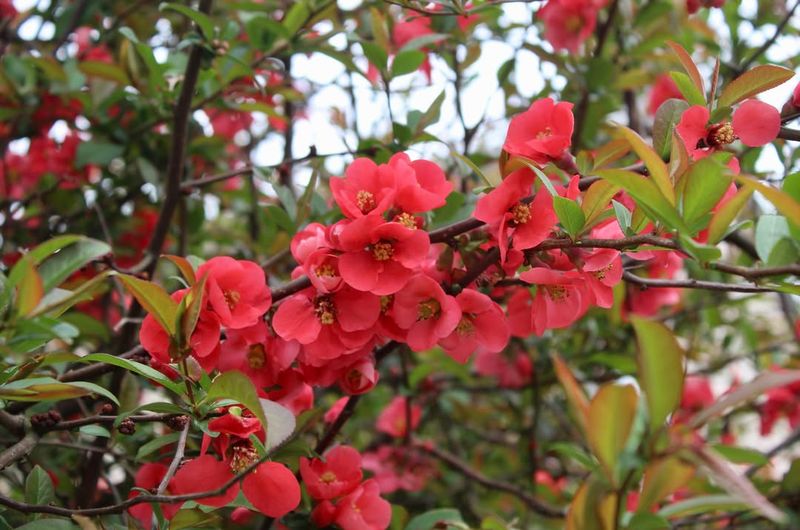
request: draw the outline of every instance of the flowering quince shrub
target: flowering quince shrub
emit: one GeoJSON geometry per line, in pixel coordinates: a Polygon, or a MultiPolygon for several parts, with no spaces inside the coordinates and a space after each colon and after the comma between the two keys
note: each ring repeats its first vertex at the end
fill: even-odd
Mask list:
{"type": "Polygon", "coordinates": [[[114,2],[0,1],[0,527],[28,529],[487,529],[615,530],[800,527],[800,307],[800,96],[795,49],[800,23],[796,7],[779,2],[565,0],[481,1],[114,2]]]}

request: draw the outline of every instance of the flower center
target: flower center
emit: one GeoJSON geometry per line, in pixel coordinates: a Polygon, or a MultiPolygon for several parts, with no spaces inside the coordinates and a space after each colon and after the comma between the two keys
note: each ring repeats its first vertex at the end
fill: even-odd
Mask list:
{"type": "Polygon", "coordinates": [[[359,190],[356,195],[356,205],[363,213],[367,213],[375,208],[376,204],[374,196],[371,192],[364,190],[359,190]]]}
{"type": "Polygon", "coordinates": [[[335,316],[335,307],[331,299],[327,297],[318,297],[315,302],[315,313],[320,322],[324,325],[331,325],[336,321],[335,316]]]}
{"type": "Polygon", "coordinates": [[[379,261],[385,261],[389,260],[393,256],[394,250],[392,244],[388,242],[378,242],[372,246],[372,253],[374,258],[379,261]]]}
{"type": "Polygon", "coordinates": [[[381,314],[385,314],[389,310],[392,305],[393,299],[393,295],[380,296],[381,314]]]}
{"type": "Polygon", "coordinates": [[[548,295],[552,300],[557,301],[561,301],[567,297],[566,287],[561,285],[552,285],[548,286],[545,286],[545,290],[548,295]]]}
{"type": "Polygon", "coordinates": [[[583,24],[582,18],[576,14],[567,17],[564,21],[564,26],[568,33],[578,33],[581,28],[583,24]]]}
{"type": "Polygon", "coordinates": [[[232,454],[230,462],[230,469],[236,474],[242,473],[246,469],[252,464],[258,460],[258,453],[249,441],[247,440],[232,447],[232,454]]]}
{"type": "Polygon", "coordinates": [[[336,272],[332,265],[326,263],[319,266],[315,269],[315,273],[318,277],[325,278],[332,278],[336,276],[336,272]]]}
{"type": "Polygon", "coordinates": [[[462,318],[459,322],[456,328],[456,332],[460,335],[468,335],[474,333],[474,324],[470,318],[462,318]]]}
{"type": "Polygon", "coordinates": [[[337,477],[332,471],[328,470],[321,475],[319,479],[321,483],[330,484],[336,481],[337,477]]]}
{"type": "Polygon", "coordinates": [[[422,302],[418,306],[418,320],[426,320],[437,317],[441,311],[441,307],[438,301],[432,298],[422,302]]]}
{"type": "Polygon", "coordinates": [[[531,216],[531,212],[530,207],[526,204],[521,203],[517,203],[511,208],[510,212],[512,216],[513,220],[516,224],[525,224],[530,220],[531,216]]]}
{"type": "Polygon", "coordinates": [[[730,122],[722,122],[711,127],[708,132],[706,141],[709,146],[713,148],[720,147],[732,143],[736,137],[732,126],[730,122]]]}
{"type": "Polygon", "coordinates": [[[395,217],[394,221],[399,223],[412,230],[416,229],[417,227],[416,221],[413,215],[408,213],[404,212],[395,217]]]}
{"type": "Polygon", "coordinates": [[[229,309],[233,310],[236,305],[239,301],[241,297],[240,293],[236,291],[229,290],[224,292],[224,297],[229,309]]]}
{"type": "Polygon", "coordinates": [[[612,263],[592,273],[598,280],[604,280],[606,276],[606,273],[610,271],[612,267],[612,263]]]}
{"type": "Polygon", "coordinates": [[[251,369],[259,369],[263,368],[266,363],[266,353],[264,348],[262,344],[254,344],[248,347],[248,351],[246,357],[248,364],[251,369]]]}
{"type": "Polygon", "coordinates": [[[552,129],[548,126],[541,131],[536,135],[536,139],[540,139],[539,140],[550,137],[552,134],[552,129]]]}

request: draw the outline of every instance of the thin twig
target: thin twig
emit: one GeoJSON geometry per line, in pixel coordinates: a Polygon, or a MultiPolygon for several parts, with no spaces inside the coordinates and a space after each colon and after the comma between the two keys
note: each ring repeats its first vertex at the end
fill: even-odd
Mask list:
{"type": "Polygon", "coordinates": [[[180,434],[174,457],[167,471],[157,489],[155,493],[159,495],[163,494],[172,478],[177,470],[184,456],[185,448],[191,423],[188,418],[183,429],[180,434]]]}

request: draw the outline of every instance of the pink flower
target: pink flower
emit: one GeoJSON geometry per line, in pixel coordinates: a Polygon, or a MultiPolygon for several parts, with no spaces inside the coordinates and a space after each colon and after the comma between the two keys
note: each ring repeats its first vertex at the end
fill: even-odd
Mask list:
{"type": "Polygon", "coordinates": [[[373,480],[368,480],[359,485],[355,490],[335,504],[329,501],[324,501],[317,506],[312,513],[312,519],[317,526],[321,528],[335,524],[343,530],[385,530],[391,522],[391,506],[387,501],[380,497],[380,490],[378,484],[373,480]]]}
{"type": "Polygon", "coordinates": [[[208,275],[207,289],[210,306],[218,316],[222,325],[231,329],[238,329],[248,327],[257,323],[271,306],[271,292],[267,286],[264,272],[258,264],[250,261],[238,260],[225,256],[220,256],[211,259],[200,266],[196,272],[198,278],[208,275]]]}
{"type": "Polygon", "coordinates": [[[735,133],[744,144],[750,147],[762,146],[774,140],[777,136],[780,129],[781,121],[780,113],[773,106],[755,99],[748,99],[739,106],[733,113],[732,124],[735,133]]]}
{"type": "Polygon", "coordinates": [[[498,187],[479,199],[474,212],[474,217],[486,223],[498,243],[502,261],[505,261],[509,246],[508,241],[510,236],[514,250],[522,250],[532,248],[542,242],[553,230],[557,222],[557,217],[553,208],[551,195],[544,188],[538,191],[531,202],[525,202],[524,199],[531,195],[534,175],[529,169],[525,168],[513,172],[504,179],[498,187]]]}
{"type": "Polygon", "coordinates": [[[373,479],[378,483],[381,494],[387,494],[399,490],[403,490],[413,492],[422,490],[429,479],[436,475],[437,471],[430,459],[418,451],[411,450],[403,446],[381,445],[375,452],[365,453],[363,457],[363,468],[373,473],[373,479]]]}
{"type": "Polygon", "coordinates": [[[421,351],[431,348],[441,339],[451,334],[455,329],[461,317],[461,312],[458,304],[454,298],[445,294],[439,283],[427,276],[418,274],[409,281],[403,290],[395,294],[392,310],[392,315],[397,325],[402,329],[407,330],[407,344],[414,351],[421,351]]]}
{"type": "Polygon", "coordinates": [[[294,341],[287,342],[280,338],[271,335],[265,322],[260,322],[254,326],[237,330],[229,330],[225,341],[221,346],[218,369],[223,372],[235,370],[243,373],[251,379],[256,387],[260,389],[270,387],[277,383],[280,373],[289,368],[300,352],[300,344],[294,341]]]}
{"type": "Polygon", "coordinates": [[[605,308],[611,308],[614,302],[613,287],[621,281],[623,272],[622,261],[620,252],[612,249],[599,249],[583,258],[582,272],[585,279],[588,293],[592,304],[605,308]]]}
{"type": "MultiPolygon", "coordinates": [[[[381,413],[378,418],[376,425],[377,430],[396,438],[401,438],[405,437],[408,429],[407,422],[407,398],[397,395],[381,413]]],[[[410,418],[411,422],[410,429],[413,431],[418,426],[422,412],[420,406],[414,403],[410,407],[410,418]]]]}
{"type": "Polygon", "coordinates": [[[319,359],[333,359],[348,351],[354,351],[364,346],[374,335],[372,329],[380,313],[380,298],[369,293],[361,292],[345,286],[334,294],[318,293],[313,289],[307,289],[288,298],[280,304],[272,319],[273,328],[280,337],[287,341],[296,340],[305,346],[304,351],[319,359]]]}
{"type": "MultiPolygon", "coordinates": [[[[520,279],[537,287],[536,293],[531,302],[529,315],[530,321],[530,329],[537,335],[541,335],[546,329],[562,328],[567,327],[583,316],[588,308],[590,297],[582,276],[577,271],[559,271],[538,267],[524,272],[520,274],[520,279]]],[[[512,312],[512,303],[519,310],[518,304],[528,305],[524,300],[524,296],[531,297],[530,292],[526,290],[519,290],[508,303],[509,314],[512,312]]],[[[522,330],[516,330],[512,321],[512,334],[522,330]]]]}
{"type": "Polygon", "coordinates": [[[330,179],[330,186],[334,199],[346,217],[354,219],[370,214],[381,215],[393,204],[395,192],[395,176],[393,170],[387,165],[378,166],[372,160],[365,158],[358,158],[352,162],[345,172],[345,176],[341,178],[334,177],[330,179]]]}
{"type": "Polygon", "coordinates": [[[451,334],[439,341],[444,350],[454,359],[459,362],[466,362],[469,357],[477,348],[481,347],[487,351],[500,351],[507,345],[510,334],[502,308],[486,295],[472,289],[465,289],[455,297],[463,314],[456,328],[451,334]]]}
{"type": "MultiPolygon", "coordinates": [[[[155,319],[152,315],[148,314],[143,321],[139,333],[140,343],[153,358],[164,364],[168,364],[183,355],[189,355],[195,358],[208,373],[216,367],[219,352],[220,336],[220,327],[219,320],[216,314],[210,310],[202,308],[195,329],[189,339],[189,343],[185,352],[176,352],[167,332],[155,319]]],[[[178,302],[187,294],[188,288],[172,293],[171,298],[178,302]]]]}
{"type": "MultiPolygon", "coordinates": [[[[134,480],[135,487],[153,491],[157,489],[167,472],[167,466],[159,463],[145,463],[137,470],[134,480]]],[[[151,505],[147,503],[143,503],[132,506],[128,510],[129,514],[133,517],[145,528],[149,528],[152,524],[153,513],[151,505]]],[[[182,503],[159,504],[165,518],[169,520],[178,512],[182,503]]],[[[128,498],[133,498],[141,495],[140,491],[132,490],[128,498]]],[[[164,494],[175,494],[169,484],[164,494]]]]}
{"type": "MultiPolygon", "coordinates": [[[[299,505],[301,494],[299,485],[293,473],[281,463],[268,461],[260,464],[241,481],[241,487],[237,481],[220,495],[198,499],[194,502],[207,506],[220,507],[225,506],[234,500],[240,489],[249,502],[260,512],[270,517],[279,518],[295,509],[299,505]]],[[[230,458],[223,461],[218,460],[208,453],[188,461],[177,472],[170,483],[173,492],[178,495],[202,492],[219,488],[258,459],[258,455],[252,445],[242,444],[232,446],[230,458]]]]}
{"type": "MultiPolygon", "coordinates": [[[[572,112],[573,103],[563,102],[556,103],[550,98],[543,98],[533,102],[529,109],[515,116],[511,120],[503,148],[509,155],[526,157],[541,165],[560,158],[570,146],[574,125],[574,120],[572,112]]],[[[552,4],[554,0],[550,0],[548,6],[552,4]]]]}
{"type": "Polygon", "coordinates": [[[436,164],[427,160],[417,160],[413,161],[404,153],[397,153],[389,160],[389,165],[395,168],[398,174],[406,172],[405,167],[410,167],[413,172],[414,179],[398,179],[396,186],[397,194],[394,206],[402,212],[419,213],[428,211],[445,205],[447,196],[453,191],[453,184],[449,182],[441,168],[436,164]]]}
{"type": "Polygon", "coordinates": [[[578,51],[579,46],[593,33],[596,22],[597,12],[599,7],[594,0],[548,0],[544,6],[538,11],[537,16],[545,23],[545,38],[556,50],[565,49],[574,54],[578,51]]]}
{"type": "Polygon", "coordinates": [[[350,395],[356,395],[365,393],[372,389],[377,384],[379,377],[379,373],[376,369],[374,359],[370,356],[366,356],[358,360],[353,364],[344,369],[338,379],[340,388],[346,393],[350,395]]]}
{"type": "MultiPolygon", "coordinates": [[[[533,368],[529,355],[525,352],[510,348],[499,352],[491,352],[478,348],[475,357],[474,366],[477,373],[483,376],[494,378],[499,386],[503,388],[520,388],[530,384],[533,368]]],[[[530,319],[528,315],[528,327],[530,319]]]]}
{"type": "Polygon", "coordinates": [[[345,396],[337,400],[324,415],[324,422],[331,423],[335,422],[338,417],[341,413],[347,403],[349,398],[345,396]]]}
{"type": "Polygon", "coordinates": [[[667,74],[660,74],[657,78],[651,89],[648,105],[648,112],[653,116],[660,106],[669,99],[678,99],[685,100],[683,96],[674,80],[667,74]]]}
{"type": "Polygon", "coordinates": [[[361,456],[354,448],[346,446],[336,446],[324,455],[324,460],[319,458],[310,459],[306,458],[300,458],[300,473],[309,495],[316,500],[331,500],[347,494],[354,490],[360,483],[362,478],[361,465],[361,456]]]}
{"type": "Polygon", "coordinates": [[[355,289],[381,295],[393,294],[402,289],[427,256],[430,243],[426,232],[415,228],[409,228],[400,223],[386,222],[379,216],[365,216],[344,225],[338,238],[341,248],[344,252],[338,259],[338,267],[344,281],[355,289]]]}

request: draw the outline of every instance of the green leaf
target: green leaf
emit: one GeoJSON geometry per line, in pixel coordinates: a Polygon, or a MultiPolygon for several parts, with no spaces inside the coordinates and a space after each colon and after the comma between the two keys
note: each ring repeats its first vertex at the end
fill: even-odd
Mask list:
{"type": "Polygon", "coordinates": [[[687,173],[682,176],[684,184],[681,198],[683,217],[688,226],[692,226],[716,206],[730,186],[732,179],[723,163],[713,155],[692,163],[687,173]]]}
{"type": "Polygon", "coordinates": [[[630,211],[624,205],[620,203],[615,200],[612,200],[612,205],[614,210],[615,216],[623,232],[623,233],[627,234],[629,232],[631,225],[632,215],[630,211]]]}
{"type": "Polygon", "coordinates": [[[90,77],[95,77],[115,82],[121,85],[126,86],[130,84],[130,80],[124,70],[117,65],[99,61],[83,61],[78,64],[78,68],[81,72],[90,77]]]}
{"type": "Polygon", "coordinates": [[[759,217],[756,224],[755,235],[755,245],[759,258],[765,263],[769,263],[773,251],[781,240],[791,237],[788,221],[784,216],[768,214],[759,217]]]}
{"type": "Polygon", "coordinates": [[[21,273],[22,275],[19,281],[15,303],[16,307],[16,314],[23,317],[31,313],[37,306],[44,296],[45,291],[43,281],[39,273],[28,256],[24,256],[20,261],[22,266],[21,273]]]}
{"type": "Polygon", "coordinates": [[[643,484],[637,511],[642,512],[647,512],[670,494],[687,484],[695,474],[695,468],[674,455],[650,461],[646,466],[643,473],[643,484]]]}
{"type": "Polygon", "coordinates": [[[298,1],[293,3],[293,4],[281,23],[288,33],[290,35],[294,36],[304,25],[311,15],[309,8],[306,1],[298,1]]]}
{"type": "Polygon", "coordinates": [[[109,430],[99,425],[94,424],[92,425],[84,425],[79,428],[79,432],[83,434],[98,437],[110,438],[111,434],[109,430]]]}
{"type": "Polygon", "coordinates": [[[446,528],[446,523],[464,523],[463,519],[459,511],[453,508],[441,508],[432,510],[416,516],[409,521],[406,530],[433,530],[441,528],[446,528]]]}
{"type": "Polygon", "coordinates": [[[721,511],[731,512],[748,508],[748,505],[736,497],[720,494],[718,495],[708,495],[695,497],[673,503],[660,509],[658,514],[665,517],[670,517],[685,516],[699,514],[706,514],[710,512],[721,511]]]}
{"type": "Polygon", "coordinates": [[[674,130],[680,119],[684,111],[689,107],[689,103],[681,99],[669,99],[660,105],[655,114],[652,133],[653,145],[656,152],[663,159],[670,154],[672,137],[674,130]]]}
{"type": "Polygon", "coordinates": [[[391,71],[391,76],[392,78],[415,72],[425,60],[427,54],[419,50],[407,50],[397,54],[392,62],[391,71]]]}
{"type": "Polygon", "coordinates": [[[683,366],[684,352],[678,343],[673,333],[663,324],[638,317],[631,317],[631,321],[637,337],[638,347],[639,382],[646,397],[648,407],[650,426],[653,431],[659,430],[664,424],[668,415],[676,409],[681,399],[683,383],[683,366]]]}
{"type": "Polygon", "coordinates": [[[714,213],[708,227],[708,242],[711,244],[716,244],[727,236],[735,218],[749,199],[753,192],[753,188],[743,187],[737,191],[737,193],[714,213]]]}
{"type": "Polygon", "coordinates": [[[80,530],[80,528],[68,520],[63,519],[46,518],[48,519],[39,519],[17,527],[15,530],[80,530]]]}
{"type": "Polygon", "coordinates": [[[654,183],[649,179],[630,171],[617,169],[597,170],[595,174],[619,186],[629,193],[640,207],[644,210],[651,219],[660,221],[669,227],[673,228],[685,233],[690,231],[673,206],[667,201],[654,183]]]}
{"type": "Polygon", "coordinates": [[[606,211],[612,198],[618,193],[619,187],[614,185],[607,181],[601,180],[592,183],[584,195],[581,205],[582,211],[585,217],[585,224],[590,225],[596,219],[606,211]]]}
{"type": "Polygon", "coordinates": [[[553,203],[554,209],[563,228],[570,236],[573,240],[579,235],[585,224],[585,217],[581,208],[576,202],[560,196],[553,196],[553,203]]]}
{"type": "Polygon", "coordinates": [[[206,397],[207,401],[214,401],[222,399],[231,399],[241,404],[248,409],[260,420],[263,428],[269,433],[269,429],[267,419],[258,397],[258,394],[250,378],[243,373],[238,371],[228,371],[217,376],[213,381],[206,397]]]}
{"type": "Polygon", "coordinates": [[[111,143],[90,140],[82,142],[78,145],[75,157],[75,167],[79,169],[91,164],[101,166],[107,166],[113,159],[122,155],[125,151],[125,146],[111,143]]]}
{"type": "Polygon", "coordinates": [[[415,128],[416,132],[419,133],[432,124],[437,122],[440,117],[441,106],[445,98],[446,93],[443,89],[432,102],[426,111],[421,116],[415,128]]]}
{"type": "Polygon", "coordinates": [[[668,520],[662,516],[650,513],[640,513],[642,512],[634,514],[626,527],[628,530],[655,530],[670,529],[673,527],[668,520]]]}
{"type": "Polygon", "coordinates": [[[679,90],[689,104],[694,105],[704,106],[706,103],[704,94],[698,90],[691,80],[689,76],[681,72],[670,72],[669,74],[678,87],[679,90]]]}
{"type": "Polygon", "coordinates": [[[0,387],[0,399],[4,399],[16,401],[53,401],[80,397],[94,393],[101,395],[118,405],[118,400],[110,391],[95,384],[81,381],[68,383],[59,381],[50,377],[39,377],[15,381],[6,384],[0,387]]]}
{"type": "Polygon", "coordinates": [[[667,166],[663,161],[658,153],[643,140],[635,131],[623,126],[619,126],[618,129],[622,135],[629,143],[631,147],[642,160],[649,171],[652,181],[660,192],[670,205],[674,206],[676,202],[675,192],[669,174],[667,166]]]}
{"type": "Polygon", "coordinates": [[[800,203],[791,196],[783,191],[749,177],[742,175],[738,175],[734,177],[744,186],[753,188],[760,193],[776,207],[779,212],[795,225],[800,227],[800,203]]]}
{"type": "Polygon", "coordinates": [[[602,465],[610,482],[616,485],[616,469],[619,456],[625,446],[630,433],[636,413],[638,397],[635,388],[631,385],[605,384],[590,401],[587,419],[587,437],[590,448],[602,465]]]}
{"type": "Polygon", "coordinates": [[[193,21],[202,32],[206,39],[210,39],[214,37],[214,23],[207,15],[189,7],[180,4],[163,2],[159,6],[159,11],[175,11],[185,16],[193,21]]]}
{"type": "Polygon", "coordinates": [[[156,437],[139,447],[135,459],[136,461],[140,461],[146,457],[167,445],[177,442],[181,433],[174,432],[162,436],[156,437]]]}
{"type": "Polygon", "coordinates": [[[46,292],[59,285],[75,272],[91,262],[111,252],[111,247],[104,242],[88,238],[81,238],[61,249],[44,260],[39,267],[39,272],[42,277],[44,288],[46,292]]]}
{"type": "Polygon", "coordinates": [[[128,291],[132,294],[148,313],[152,315],[165,331],[173,338],[176,333],[176,317],[178,308],[178,304],[170,297],[162,287],[152,282],[140,279],[133,276],[123,274],[119,276],[120,280],[128,291]]]}
{"type": "Polygon", "coordinates": [[[178,268],[186,282],[191,286],[196,282],[196,278],[194,269],[189,261],[184,257],[173,255],[162,255],[161,257],[173,263],[178,268]]]}
{"type": "Polygon", "coordinates": [[[795,74],[792,70],[782,67],[774,65],[759,65],[744,73],[726,85],[722,91],[717,103],[719,107],[731,106],[743,100],[780,85],[792,78],[795,74]]]}
{"type": "Polygon", "coordinates": [[[213,512],[207,513],[199,509],[182,509],[175,514],[169,521],[169,530],[182,530],[204,528],[214,528],[218,529],[223,527],[221,517],[217,514],[213,512]]]}
{"type": "Polygon", "coordinates": [[[696,89],[703,97],[703,102],[700,104],[705,104],[705,92],[703,80],[697,67],[690,55],[681,45],[673,41],[666,41],[666,43],[673,51],[681,63],[696,89]]]}
{"type": "Polygon", "coordinates": [[[719,443],[713,445],[713,449],[727,460],[735,464],[749,464],[753,465],[764,466],[769,463],[769,458],[757,450],[748,448],[733,446],[719,443]]]}
{"type": "Polygon", "coordinates": [[[108,277],[116,273],[110,270],[106,270],[81,284],[73,291],[56,288],[50,291],[31,314],[32,317],[47,314],[52,317],[59,317],[70,308],[76,304],[93,299],[96,291],[103,285],[108,277]]]}
{"type": "Polygon", "coordinates": [[[360,43],[365,55],[371,64],[377,68],[381,72],[385,72],[388,60],[388,53],[376,43],[367,41],[361,41],[360,43]]]}
{"type": "Polygon", "coordinates": [[[25,481],[25,501],[30,504],[48,504],[55,499],[55,493],[51,478],[39,465],[35,465],[28,475],[25,481]]]}
{"type": "Polygon", "coordinates": [[[120,367],[124,369],[142,376],[155,382],[177,394],[183,393],[183,386],[178,383],[173,381],[160,372],[147,365],[131,360],[122,358],[104,353],[94,353],[82,357],[77,361],[82,362],[98,362],[120,367]]]}
{"type": "Polygon", "coordinates": [[[177,342],[180,352],[187,345],[188,345],[197,325],[201,311],[204,307],[205,295],[205,288],[208,276],[204,274],[200,281],[196,282],[180,302],[176,316],[176,326],[178,333],[177,342]]]}

